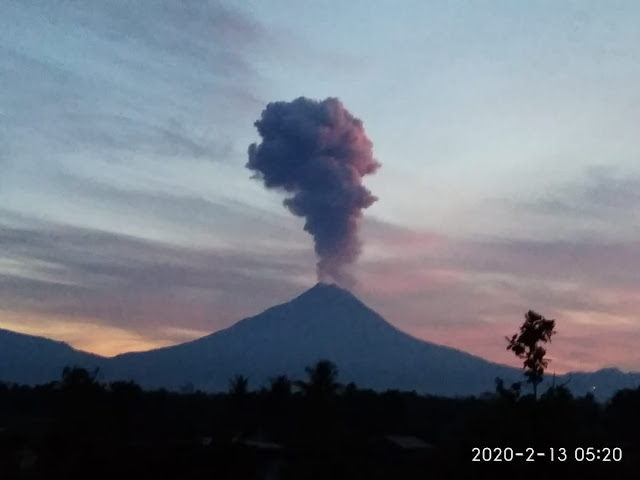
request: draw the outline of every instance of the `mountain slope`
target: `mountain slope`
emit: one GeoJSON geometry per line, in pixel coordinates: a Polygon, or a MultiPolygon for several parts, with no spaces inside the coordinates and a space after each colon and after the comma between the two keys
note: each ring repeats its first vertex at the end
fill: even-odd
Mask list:
{"type": "MultiPolygon", "coordinates": [[[[398,330],[348,292],[333,285],[319,284],[289,302],[272,307],[260,314],[240,321],[226,329],[187,343],[145,352],[123,354],[113,358],[105,358],[75,350],[64,343],[0,329],[0,381],[32,384],[43,383],[58,379],[64,366],[76,365],[91,369],[100,366],[102,381],[132,379],[147,388],[163,388],[177,389],[189,383],[200,389],[218,391],[227,389],[229,379],[238,374],[249,376],[251,389],[267,384],[271,377],[282,374],[298,379],[305,376],[304,368],[322,359],[329,359],[338,365],[341,382],[354,381],[358,386],[378,389],[400,389],[438,395],[460,395],[479,394],[494,390],[496,376],[510,382],[522,379],[522,370],[492,363],[464,352],[417,339],[398,330]]],[[[565,383],[576,394],[595,393],[597,398],[604,400],[621,388],[637,388],[640,383],[640,375],[609,368],[594,372],[581,372],[558,376],[555,380],[557,384],[565,383]]],[[[548,374],[539,390],[543,393],[553,380],[548,374]]]]}
{"type": "Polygon", "coordinates": [[[354,381],[360,386],[380,389],[397,388],[449,395],[475,393],[493,390],[495,376],[514,378],[521,376],[519,370],[495,364],[458,350],[421,341],[398,330],[348,292],[332,285],[319,284],[290,302],[273,307],[258,315],[241,321],[227,329],[188,343],[147,352],[126,354],[113,359],[108,368],[112,374],[124,373],[147,386],[165,386],[176,387],[191,382],[197,387],[218,390],[227,388],[229,378],[237,374],[248,375],[253,386],[266,383],[270,377],[281,373],[300,378],[304,373],[304,367],[324,358],[330,359],[339,366],[341,381],[354,381]]]}
{"type": "Polygon", "coordinates": [[[7,330],[0,329],[0,381],[27,384],[40,384],[60,379],[64,366],[76,365],[91,369],[101,366],[105,359],[101,357],[74,349],[65,343],[35,336],[18,333],[7,330]]]}

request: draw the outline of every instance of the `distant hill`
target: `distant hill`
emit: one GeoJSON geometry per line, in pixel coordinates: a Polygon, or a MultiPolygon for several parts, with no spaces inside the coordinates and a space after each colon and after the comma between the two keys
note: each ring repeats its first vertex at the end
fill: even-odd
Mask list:
{"type": "MultiPolygon", "coordinates": [[[[188,384],[203,390],[216,391],[227,390],[230,377],[241,374],[249,377],[251,389],[265,385],[272,376],[283,374],[296,378],[304,377],[304,367],[323,359],[329,359],[338,365],[341,382],[353,381],[359,386],[378,390],[393,389],[409,390],[436,395],[475,395],[494,391],[496,376],[510,382],[522,379],[521,369],[497,364],[458,350],[417,339],[397,329],[347,291],[334,285],[318,284],[289,302],[268,309],[260,314],[240,321],[228,328],[196,340],[178,345],[144,352],[128,353],[109,359],[74,350],[64,343],[0,330],[0,380],[28,383],[41,383],[59,378],[62,368],[69,364],[101,368],[102,380],[131,379],[148,388],[178,389],[188,384]]],[[[557,377],[555,382],[567,384],[576,394],[582,395],[595,388],[596,398],[605,399],[620,388],[634,388],[640,385],[640,373],[622,373],[616,369],[605,369],[597,372],[577,373],[557,377]]],[[[552,381],[548,375],[545,385],[552,381]]]]}
{"type": "MultiPolygon", "coordinates": [[[[605,368],[594,372],[572,372],[568,374],[560,376],[556,379],[556,384],[565,384],[575,395],[583,395],[589,392],[594,394],[598,400],[603,400],[610,398],[616,391],[625,388],[629,388],[634,389],[640,387],[640,373],[636,372],[623,372],[616,368],[605,368]]],[[[546,374],[542,391],[551,384],[551,377],[546,374]]]]}
{"type": "Polygon", "coordinates": [[[64,366],[76,365],[91,369],[101,366],[106,359],[99,356],[76,350],[65,343],[40,337],[13,332],[8,330],[0,329],[0,381],[28,384],[40,384],[59,379],[64,366]]]}

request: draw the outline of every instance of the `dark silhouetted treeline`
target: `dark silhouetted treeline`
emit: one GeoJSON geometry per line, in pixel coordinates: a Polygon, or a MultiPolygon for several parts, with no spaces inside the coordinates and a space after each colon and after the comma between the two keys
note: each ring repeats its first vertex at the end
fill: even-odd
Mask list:
{"type": "Polygon", "coordinates": [[[607,404],[598,404],[592,396],[574,397],[564,385],[542,392],[537,400],[531,395],[522,395],[517,385],[509,386],[499,381],[482,397],[442,398],[397,391],[377,392],[339,383],[337,367],[326,360],[308,368],[306,379],[290,379],[284,376],[274,377],[269,385],[254,386],[248,378],[239,375],[230,380],[227,394],[202,393],[187,384],[180,392],[144,391],[133,382],[100,383],[98,373],[76,368],[66,368],[59,382],[33,387],[0,383],[0,478],[122,478],[311,479],[538,478],[543,473],[549,478],[601,478],[605,474],[621,478],[638,478],[640,439],[640,389],[619,391],[607,404]],[[474,448],[510,448],[519,453],[531,447],[537,452],[565,448],[569,458],[563,462],[539,458],[531,463],[521,457],[510,461],[472,462],[474,448]],[[621,448],[622,461],[575,461],[574,448],[621,448]]]}

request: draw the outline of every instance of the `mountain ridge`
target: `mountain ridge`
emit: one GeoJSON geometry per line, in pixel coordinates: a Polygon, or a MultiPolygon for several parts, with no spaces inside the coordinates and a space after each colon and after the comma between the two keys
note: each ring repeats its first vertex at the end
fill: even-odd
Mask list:
{"type": "MultiPolygon", "coordinates": [[[[338,365],[341,382],[353,381],[359,386],[378,390],[401,389],[439,395],[470,395],[493,391],[495,377],[502,377],[508,382],[522,379],[521,369],[495,363],[456,348],[437,344],[416,338],[394,326],[348,291],[332,284],[319,283],[289,301],[269,308],[261,313],[245,318],[226,328],[184,343],[143,352],[129,352],[108,358],[77,350],[62,342],[0,329],[0,380],[27,383],[42,383],[58,379],[63,366],[74,365],[101,369],[103,380],[134,380],[146,388],[164,388],[177,389],[189,383],[203,390],[218,391],[227,389],[229,379],[238,374],[248,376],[252,386],[264,385],[274,375],[285,374],[295,379],[303,376],[305,367],[322,359],[329,359],[338,365]],[[2,348],[6,343],[14,343],[10,348],[2,348]],[[25,353],[35,348],[38,352],[25,353]]],[[[595,372],[577,372],[556,376],[556,382],[566,382],[575,393],[584,394],[596,385],[605,396],[616,389],[640,385],[640,374],[609,367],[595,372]]]]}
{"type": "Polygon", "coordinates": [[[449,383],[434,389],[434,393],[464,394],[465,384],[477,382],[474,392],[479,389],[481,383],[491,389],[495,376],[508,374],[513,375],[517,369],[493,363],[459,350],[423,341],[399,330],[349,292],[334,285],[318,284],[288,302],[272,307],[257,315],[243,319],[228,328],[190,342],[153,351],[124,354],[115,358],[111,366],[117,370],[131,372],[135,381],[146,381],[154,387],[168,381],[175,387],[180,382],[201,385],[207,389],[225,389],[230,377],[236,374],[246,374],[255,382],[264,383],[277,372],[300,377],[305,366],[327,357],[337,364],[344,379],[369,388],[382,389],[389,387],[424,390],[426,383],[435,385],[445,369],[450,374],[449,383]],[[191,374],[188,380],[175,369],[177,364],[190,366],[191,374]],[[488,370],[484,375],[472,375],[480,363],[488,370]]]}
{"type": "Polygon", "coordinates": [[[0,381],[31,384],[46,383],[59,378],[63,368],[69,365],[81,365],[92,368],[101,366],[105,358],[91,353],[75,349],[65,342],[38,336],[16,332],[0,328],[0,381]]]}

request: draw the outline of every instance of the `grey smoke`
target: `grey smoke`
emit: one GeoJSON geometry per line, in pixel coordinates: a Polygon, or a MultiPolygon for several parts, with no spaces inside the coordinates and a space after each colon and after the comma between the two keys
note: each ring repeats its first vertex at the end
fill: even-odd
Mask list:
{"type": "Polygon", "coordinates": [[[318,261],[317,270],[319,281],[332,279],[340,283],[349,283],[349,277],[344,267],[356,261],[361,249],[358,230],[362,210],[372,205],[377,199],[362,183],[363,176],[376,172],[380,165],[373,157],[372,143],[366,135],[361,121],[346,110],[339,99],[333,98],[317,101],[302,97],[289,102],[270,102],[255,125],[263,141],[249,145],[247,167],[255,173],[254,177],[262,180],[267,188],[280,190],[292,194],[282,202],[295,215],[305,218],[304,229],[313,236],[318,261]]]}

